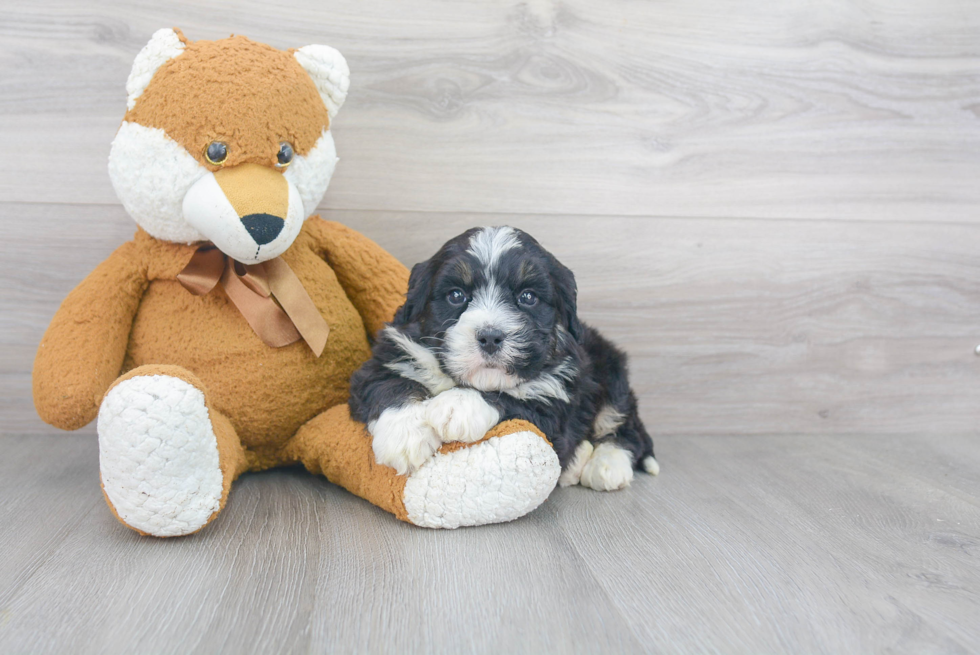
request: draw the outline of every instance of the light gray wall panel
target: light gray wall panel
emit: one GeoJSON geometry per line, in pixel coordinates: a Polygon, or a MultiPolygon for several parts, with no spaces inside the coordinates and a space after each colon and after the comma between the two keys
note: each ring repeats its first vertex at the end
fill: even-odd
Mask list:
{"type": "Polygon", "coordinates": [[[975,221],[980,188],[980,13],[972,3],[948,0],[925,3],[772,1],[730,4],[709,0],[670,3],[590,0],[475,3],[432,0],[408,3],[368,1],[265,3],[23,2],[6,3],[0,34],[0,200],[115,203],[104,169],[109,144],[125,108],[124,84],[133,58],[155,29],[178,25],[193,39],[222,37],[234,32],[284,48],[325,41],[347,54],[354,74],[350,96],[334,127],[342,161],[325,206],[347,209],[946,221],[975,221]]]}

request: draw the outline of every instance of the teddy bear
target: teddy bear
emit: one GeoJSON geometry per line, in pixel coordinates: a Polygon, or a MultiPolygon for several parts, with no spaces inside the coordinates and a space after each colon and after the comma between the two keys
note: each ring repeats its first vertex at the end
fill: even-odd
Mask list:
{"type": "Polygon", "coordinates": [[[110,510],[123,524],[144,535],[166,537],[193,534],[215,519],[226,505],[234,479],[246,472],[300,464],[404,521],[423,527],[450,528],[511,520],[530,512],[548,497],[560,474],[557,457],[544,435],[532,424],[514,420],[499,424],[473,443],[448,442],[413,473],[403,475],[375,461],[366,427],[350,418],[347,402],[350,375],[370,356],[370,341],[403,303],[409,273],[395,258],[360,233],[314,215],[338,161],[330,126],[345,100],[349,84],[348,64],[337,50],[320,44],[284,51],[237,36],[215,41],[189,41],[178,29],[160,29],[137,56],[126,84],[127,110],[110,149],[109,174],[116,193],[138,227],[133,240],[121,245],[66,297],[40,342],[33,369],[33,400],[43,421],[69,431],[97,420],[101,485],[110,510]]]}

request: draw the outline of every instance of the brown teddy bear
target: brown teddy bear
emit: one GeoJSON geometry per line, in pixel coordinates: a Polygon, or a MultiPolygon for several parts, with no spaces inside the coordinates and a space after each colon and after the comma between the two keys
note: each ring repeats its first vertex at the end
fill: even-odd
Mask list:
{"type": "Polygon", "coordinates": [[[216,41],[189,42],[178,30],[162,29],[138,54],[127,83],[128,109],[111,149],[108,171],[118,196],[139,227],[133,240],[122,245],[66,298],[40,343],[33,372],[34,401],[42,419],[69,431],[98,418],[101,478],[106,500],[119,521],[142,534],[173,536],[195,533],[216,517],[226,503],[233,480],[245,472],[299,463],[404,520],[424,527],[453,527],[511,520],[536,508],[553,490],[559,474],[558,458],[534,425],[512,421],[497,426],[475,444],[448,443],[409,477],[376,463],[363,425],[350,419],[347,402],[349,376],[370,354],[369,340],[402,304],[409,274],[403,266],[375,243],[343,226],[311,215],[325,192],[337,160],[329,127],[347,94],[348,66],[337,50],[317,44],[285,52],[238,36],[216,41]]]}

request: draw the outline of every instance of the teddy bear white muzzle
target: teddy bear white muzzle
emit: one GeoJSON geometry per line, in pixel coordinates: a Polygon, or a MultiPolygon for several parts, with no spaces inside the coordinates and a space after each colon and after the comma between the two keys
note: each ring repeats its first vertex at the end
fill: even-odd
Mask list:
{"type": "Polygon", "coordinates": [[[184,219],[229,257],[244,263],[258,263],[277,257],[290,246],[300,231],[305,215],[302,201],[296,186],[279,172],[257,164],[247,163],[206,174],[192,186],[184,197],[183,208],[184,219]]]}

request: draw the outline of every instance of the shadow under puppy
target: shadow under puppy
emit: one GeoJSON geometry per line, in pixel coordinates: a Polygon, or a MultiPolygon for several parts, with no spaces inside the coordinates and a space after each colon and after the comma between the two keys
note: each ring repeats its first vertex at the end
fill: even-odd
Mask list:
{"type": "Polygon", "coordinates": [[[592,328],[580,322],[576,313],[576,284],[573,274],[525,232],[509,227],[474,228],[447,242],[432,258],[413,267],[405,303],[378,336],[371,359],[351,377],[351,416],[367,424],[377,461],[403,474],[419,468],[445,441],[477,442],[489,429],[504,419],[526,419],[540,428],[553,443],[563,471],[559,481],[562,486],[578,484],[599,490],[614,490],[630,485],[635,467],[655,475],[659,471],[651,439],[638,416],[636,397],[628,385],[626,356],[592,328]]]}

